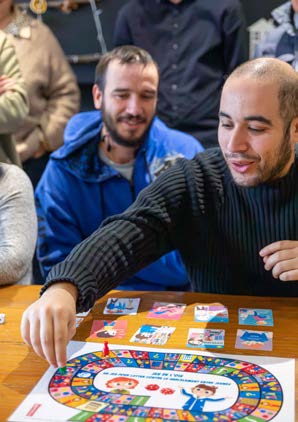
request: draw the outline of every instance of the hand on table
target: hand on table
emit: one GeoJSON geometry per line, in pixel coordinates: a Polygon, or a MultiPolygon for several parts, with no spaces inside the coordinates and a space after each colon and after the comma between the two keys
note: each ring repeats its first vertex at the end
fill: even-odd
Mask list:
{"type": "Polygon", "coordinates": [[[273,277],[277,279],[278,278],[282,281],[294,281],[298,280],[298,241],[292,241],[286,240],[284,241],[278,241],[270,244],[265,247],[260,251],[260,255],[263,259],[265,269],[272,272],[273,277]]]}
{"type": "Polygon", "coordinates": [[[67,360],[66,353],[66,346],[75,333],[76,329],[76,310],[77,290],[75,286],[70,283],[61,282],[53,285],[47,289],[40,299],[39,299],[27,308],[23,315],[21,325],[21,333],[24,340],[29,346],[33,347],[34,351],[41,357],[46,359],[49,363],[55,367],[61,367],[65,366],[67,360]]]}

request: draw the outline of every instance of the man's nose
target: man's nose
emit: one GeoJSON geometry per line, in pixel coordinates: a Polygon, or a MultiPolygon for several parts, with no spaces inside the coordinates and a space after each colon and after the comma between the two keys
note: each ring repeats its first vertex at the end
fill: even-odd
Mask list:
{"type": "Polygon", "coordinates": [[[131,96],[128,101],[127,103],[127,107],[126,108],[128,113],[132,115],[137,115],[141,114],[142,110],[141,102],[137,97],[133,96],[131,96]]]}
{"type": "Polygon", "coordinates": [[[248,145],[247,138],[246,134],[244,130],[238,127],[234,127],[229,133],[229,138],[227,146],[227,150],[230,152],[242,152],[247,151],[249,147],[248,145]]]}

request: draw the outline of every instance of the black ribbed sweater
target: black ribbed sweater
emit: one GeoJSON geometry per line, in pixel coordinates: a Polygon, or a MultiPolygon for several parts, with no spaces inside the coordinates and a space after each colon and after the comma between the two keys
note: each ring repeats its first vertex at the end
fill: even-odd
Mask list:
{"type": "Polygon", "coordinates": [[[193,291],[228,294],[238,294],[280,296],[298,296],[298,282],[282,282],[273,278],[271,272],[265,270],[259,251],[265,246],[278,240],[298,240],[298,159],[296,150],[296,160],[286,176],[270,184],[262,184],[256,187],[239,187],[234,182],[219,149],[213,149],[200,154],[194,159],[190,161],[182,159],[141,193],[134,204],[123,214],[111,217],[103,222],[102,227],[75,248],[65,261],[53,267],[47,279],[44,289],[57,280],[68,280],[74,283],[79,289],[78,311],[85,310],[92,306],[97,298],[118,285],[121,280],[127,278],[165,253],[173,249],[179,249],[188,272],[193,291]]]}

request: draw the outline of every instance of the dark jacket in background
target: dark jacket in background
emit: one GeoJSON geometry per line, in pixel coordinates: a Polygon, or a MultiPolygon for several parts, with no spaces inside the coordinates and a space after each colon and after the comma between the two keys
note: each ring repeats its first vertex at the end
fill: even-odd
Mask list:
{"type": "Polygon", "coordinates": [[[238,65],[246,59],[246,47],[243,39],[244,29],[244,20],[241,6],[238,0],[185,0],[176,6],[167,0],[130,0],[119,12],[115,26],[114,41],[115,46],[132,44],[146,49],[157,62],[160,68],[161,78],[158,106],[158,115],[169,126],[191,134],[201,141],[203,147],[209,147],[217,145],[217,132],[220,91],[225,77],[238,65]]]}

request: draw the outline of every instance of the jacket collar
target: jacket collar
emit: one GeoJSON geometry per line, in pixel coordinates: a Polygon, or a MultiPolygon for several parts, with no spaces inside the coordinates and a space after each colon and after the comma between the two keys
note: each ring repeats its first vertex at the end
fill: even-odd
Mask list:
{"type": "Polygon", "coordinates": [[[295,29],[293,20],[294,14],[293,7],[292,9],[291,1],[290,1],[286,3],[285,3],[273,10],[271,14],[273,18],[279,25],[283,26],[285,30],[290,36],[294,36],[295,34],[295,29]]]}
{"type": "Polygon", "coordinates": [[[26,39],[30,39],[32,34],[32,28],[35,24],[34,19],[29,16],[26,12],[27,11],[21,11],[17,6],[13,6],[13,19],[7,26],[4,30],[4,32],[12,35],[15,37],[26,39]]]}

